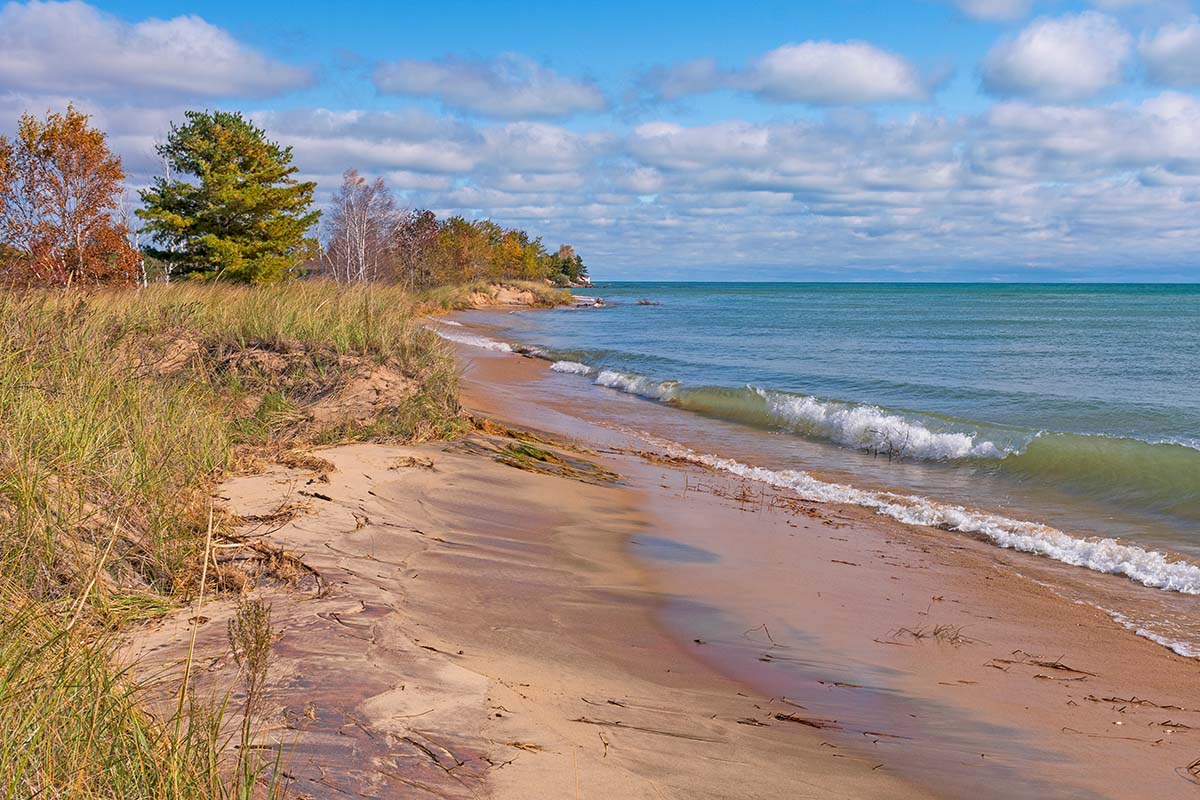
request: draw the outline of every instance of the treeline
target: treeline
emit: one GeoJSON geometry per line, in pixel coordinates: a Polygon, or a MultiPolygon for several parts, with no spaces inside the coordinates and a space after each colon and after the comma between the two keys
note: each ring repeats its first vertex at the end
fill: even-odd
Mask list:
{"type": "Polygon", "coordinates": [[[531,238],[525,231],[501,226],[489,220],[469,220],[457,215],[440,222],[432,212],[426,210],[398,209],[382,177],[370,182],[355,170],[348,170],[324,220],[320,270],[339,281],[393,280],[415,289],[469,280],[502,279],[548,280],[559,285],[577,285],[588,281],[586,266],[570,245],[564,245],[551,254],[538,238],[531,238]]]}
{"type": "Polygon", "coordinates": [[[126,174],[118,157],[109,150],[104,133],[89,125],[88,116],[69,106],[65,114],[22,115],[15,138],[0,137],[0,277],[8,283],[29,285],[128,284],[190,278],[266,284],[308,275],[323,275],[342,282],[391,281],[416,289],[480,279],[546,280],[562,285],[587,283],[587,267],[569,244],[553,252],[524,231],[456,216],[441,221],[431,211],[399,208],[382,178],[370,182],[353,169],[347,172],[325,220],[313,204],[316,183],[297,180],[291,149],[270,141],[264,131],[236,112],[187,112],[185,124],[173,126],[166,141],[156,148],[165,169],[141,194],[138,208],[124,189],[126,174]]]}

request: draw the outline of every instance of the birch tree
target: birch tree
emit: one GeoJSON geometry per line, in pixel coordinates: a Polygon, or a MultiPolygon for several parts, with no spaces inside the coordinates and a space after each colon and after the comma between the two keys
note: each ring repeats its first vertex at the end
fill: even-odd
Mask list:
{"type": "Polygon", "coordinates": [[[393,236],[399,219],[394,200],[382,178],[369,181],[352,168],[344,173],[343,180],[325,219],[325,246],[323,255],[326,269],[338,282],[364,282],[393,277],[394,259],[393,236]]]}

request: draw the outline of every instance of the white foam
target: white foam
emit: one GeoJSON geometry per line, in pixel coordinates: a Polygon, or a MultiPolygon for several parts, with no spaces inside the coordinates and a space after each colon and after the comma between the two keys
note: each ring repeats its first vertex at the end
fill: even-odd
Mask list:
{"type": "Polygon", "coordinates": [[[551,369],[556,372],[583,375],[589,375],[596,371],[593,368],[581,363],[568,361],[556,361],[551,365],[551,369]]]}
{"type": "Polygon", "coordinates": [[[1139,636],[1145,638],[1169,649],[1181,656],[1189,658],[1200,658],[1200,647],[1151,630],[1145,627],[1143,623],[1134,620],[1122,613],[1102,606],[1078,600],[1074,602],[1084,605],[1089,605],[1106,613],[1116,622],[1139,636]]]}
{"type": "Polygon", "coordinates": [[[788,470],[778,472],[711,455],[699,454],[675,444],[655,440],[655,444],[673,454],[700,464],[773,486],[790,490],[807,500],[858,505],[910,525],[938,527],[947,530],[981,535],[1001,547],[1045,556],[1067,564],[1084,567],[1098,572],[1122,575],[1149,587],[1190,594],[1200,594],[1200,566],[1181,560],[1171,560],[1166,554],[1119,542],[1111,538],[1085,539],[1072,536],[1052,527],[933,501],[923,497],[863,490],[851,486],[822,481],[802,471],[788,470]]]}
{"type": "Polygon", "coordinates": [[[473,334],[432,329],[438,335],[447,340],[480,348],[500,352],[514,352],[513,347],[509,344],[473,334]]]}
{"type": "Polygon", "coordinates": [[[456,321],[445,319],[434,320],[439,324],[456,327],[463,327],[462,323],[456,321]]]}
{"type": "Polygon", "coordinates": [[[662,401],[669,401],[678,397],[680,384],[676,381],[658,381],[640,375],[620,372],[613,370],[603,370],[596,377],[595,384],[620,390],[624,392],[662,401]]]}
{"type": "Polygon", "coordinates": [[[798,427],[808,433],[816,433],[844,446],[926,460],[943,460],[973,457],[1001,458],[1011,452],[973,434],[958,432],[934,432],[921,423],[885,411],[877,406],[826,402],[810,396],[799,396],[753,388],[767,403],[772,414],[786,424],[798,427]]]}

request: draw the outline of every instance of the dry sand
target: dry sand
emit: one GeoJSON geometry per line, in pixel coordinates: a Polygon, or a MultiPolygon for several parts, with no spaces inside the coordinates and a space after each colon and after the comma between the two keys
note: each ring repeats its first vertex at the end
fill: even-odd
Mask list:
{"type": "MultiPolygon", "coordinates": [[[[237,515],[267,517],[282,506],[300,506],[292,519],[247,524],[246,531],[303,558],[324,583],[260,590],[272,600],[276,633],[264,743],[284,742],[292,792],[311,797],[678,798],[1187,797],[1199,790],[1184,768],[1200,754],[1197,665],[1131,634],[1094,609],[1072,604],[1028,577],[1034,560],[945,532],[904,528],[851,508],[802,503],[705,470],[633,454],[634,442],[586,424],[586,409],[535,405],[527,389],[547,374],[544,362],[464,348],[467,405],[490,417],[589,441],[601,454],[549,447],[565,464],[501,458],[513,440],[480,433],[463,442],[407,447],[349,445],[316,451],[334,467],[324,476],[283,467],[221,486],[226,505],[237,515]],[[615,483],[585,461],[621,475],[615,483]]],[[[206,605],[198,634],[199,693],[220,693],[237,684],[224,632],[232,601],[206,605]]],[[[189,611],[142,630],[130,649],[144,670],[176,675],[192,631],[189,611]]]]}

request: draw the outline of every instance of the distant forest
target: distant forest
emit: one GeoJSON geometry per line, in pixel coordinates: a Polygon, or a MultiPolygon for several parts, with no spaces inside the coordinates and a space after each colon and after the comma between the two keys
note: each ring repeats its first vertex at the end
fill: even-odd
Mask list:
{"type": "Polygon", "coordinates": [[[552,252],[525,231],[456,215],[442,220],[429,210],[401,208],[382,178],[371,180],[349,169],[325,214],[314,208],[315,183],[298,180],[291,149],[269,140],[264,132],[239,112],[190,112],[157,149],[164,171],[134,202],[125,187],[126,174],[119,158],[108,149],[105,133],[91,126],[88,116],[70,106],[65,112],[22,116],[15,137],[0,137],[0,278],[17,285],[143,284],[187,278],[267,284],[306,276],[321,276],[341,282],[387,281],[415,290],[476,280],[541,280],[564,286],[587,284],[587,268],[572,246],[564,244],[552,252]]]}

